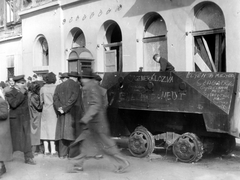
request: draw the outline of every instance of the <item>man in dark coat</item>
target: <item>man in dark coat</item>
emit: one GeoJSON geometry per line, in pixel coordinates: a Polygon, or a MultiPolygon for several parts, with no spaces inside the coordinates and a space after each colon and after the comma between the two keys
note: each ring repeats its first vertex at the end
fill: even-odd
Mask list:
{"type": "Polygon", "coordinates": [[[74,172],[83,171],[83,167],[84,161],[90,158],[95,158],[97,154],[102,154],[110,159],[112,163],[114,163],[116,168],[115,172],[119,173],[124,172],[129,165],[129,162],[122,157],[114,141],[110,137],[110,133],[107,121],[105,109],[103,105],[103,96],[100,88],[93,78],[95,77],[91,69],[84,69],[82,74],[81,81],[83,85],[83,102],[84,114],[80,121],[84,126],[83,131],[76,141],[83,141],[80,145],[80,150],[81,154],[71,159],[73,164],[70,164],[68,168],[68,172],[74,172]]]}
{"type": "Polygon", "coordinates": [[[30,126],[30,118],[28,102],[28,97],[26,85],[26,80],[24,79],[24,75],[19,75],[21,76],[15,76],[13,79],[15,83],[15,84],[11,89],[11,91],[6,92],[5,96],[10,106],[10,113],[9,111],[10,118],[10,122],[11,132],[13,147],[13,151],[21,151],[24,153],[25,163],[33,165],[37,164],[33,161],[33,156],[31,148],[30,126]]]}
{"type": "Polygon", "coordinates": [[[69,79],[63,82],[57,86],[54,95],[53,99],[55,108],[58,112],[58,119],[56,131],[56,140],[59,140],[59,154],[60,158],[64,158],[67,157],[68,153],[68,147],[72,141],[73,142],[76,138],[76,120],[81,118],[81,112],[79,108],[79,104],[81,100],[80,86],[77,80],[79,76],[77,72],[72,72],[68,74],[69,78],[69,79]]]}
{"type": "Polygon", "coordinates": [[[8,107],[8,103],[7,103],[3,94],[3,90],[4,84],[1,83],[0,86],[0,179],[3,174],[6,173],[6,168],[4,162],[6,161],[10,161],[12,158],[12,143],[10,129],[9,116],[8,107]]]}
{"type": "Polygon", "coordinates": [[[160,67],[160,71],[167,71],[165,72],[175,71],[175,69],[173,65],[164,58],[159,55],[161,54],[156,54],[153,56],[153,60],[158,63],[159,63],[160,67]]]}

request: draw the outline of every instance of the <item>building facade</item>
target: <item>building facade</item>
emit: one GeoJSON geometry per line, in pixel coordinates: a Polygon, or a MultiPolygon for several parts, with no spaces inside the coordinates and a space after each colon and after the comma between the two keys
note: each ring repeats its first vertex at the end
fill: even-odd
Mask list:
{"type": "MultiPolygon", "coordinates": [[[[24,74],[30,77],[34,72],[40,75],[51,71],[58,75],[58,72],[77,71],[81,72],[83,68],[92,68],[99,73],[119,71],[138,71],[141,66],[144,71],[159,71],[159,66],[151,59],[154,54],[159,53],[170,62],[174,65],[177,71],[195,71],[230,72],[240,72],[240,66],[239,57],[240,35],[239,31],[240,23],[240,4],[239,0],[231,0],[231,2],[221,0],[101,0],[18,0],[20,10],[15,21],[19,22],[20,30],[16,32],[15,38],[11,39],[7,38],[0,40],[0,57],[1,69],[0,75],[1,79],[9,77],[9,68],[14,68],[14,74],[24,74]],[[8,63],[13,61],[14,64],[8,63]]],[[[5,31],[10,30],[3,26],[5,31]]],[[[14,27],[19,24],[16,22],[14,27]]],[[[8,0],[4,3],[7,4],[8,0]]]]}

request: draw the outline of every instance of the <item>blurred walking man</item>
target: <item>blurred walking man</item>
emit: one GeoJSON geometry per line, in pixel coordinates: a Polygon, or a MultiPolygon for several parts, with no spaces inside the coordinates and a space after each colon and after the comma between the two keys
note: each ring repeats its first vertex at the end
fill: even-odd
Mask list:
{"type": "Polygon", "coordinates": [[[84,114],[80,121],[84,126],[83,131],[77,139],[78,141],[82,140],[82,143],[80,143],[80,150],[81,154],[71,159],[72,163],[68,168],[68,172],[76,172],[83,171],[83,167],[85,160],[90,158],[94,158],[98,155],[101,154],[109,158],[109,160],[116,166],[115,173],[123,173],[130,166],[129,162],[122,157],[114,141],[111,139],[105,111],[105,107],[103,105],[103,97],[99,85],[95,82],[94,75],[91,69],[84,69],[82,73],[81,81],[83,85],[83,104],[84,114]]]}

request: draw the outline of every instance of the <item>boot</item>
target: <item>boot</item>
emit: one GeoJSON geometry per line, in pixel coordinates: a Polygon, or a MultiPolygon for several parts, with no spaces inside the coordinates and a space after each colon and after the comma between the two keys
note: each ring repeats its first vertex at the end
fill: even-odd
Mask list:
{"type": "Polygon", "coordinates": [[[126,170],[130,165],[130,164],[127,160],[122,157],[118,155],[114,155],[115,158],[123,162],[124,165],[120,165],[116,167],[115,173],[124,173],[126,170]]]}

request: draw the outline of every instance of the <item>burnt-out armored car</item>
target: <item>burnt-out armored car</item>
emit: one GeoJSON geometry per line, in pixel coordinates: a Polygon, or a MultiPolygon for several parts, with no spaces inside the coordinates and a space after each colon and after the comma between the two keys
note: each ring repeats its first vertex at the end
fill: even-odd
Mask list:
{"type": "Polygon", "coordinates": [[[202,158],[203,153],[219,152],[225,154],[229,153],[236,145],[235,138],[239,138],[240,122],[240,110],[239,73],[188,72],[118,72],[116,73],[105,73],[103,79],[102,86],[108,89],[108,99],[109,103],[108,112],[108,117],[112,134],[113,137],[129,136],[128,146],[132,155],[138,157],[144,157],[150,155],[155,148],[171,148],[174,154],[179,161],[186,162],[195,162],[202,158]]]}

